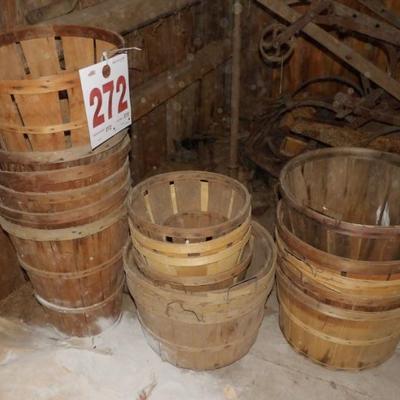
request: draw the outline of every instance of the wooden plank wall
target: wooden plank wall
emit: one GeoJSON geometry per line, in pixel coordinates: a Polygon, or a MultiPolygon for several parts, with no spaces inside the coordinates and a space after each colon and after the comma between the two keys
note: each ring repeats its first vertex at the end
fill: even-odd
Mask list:
{"type": "MultiPolygon", "coordinates": [[[[247,6],[251,9],[249,21],[244,39],[248,43],[247,47],[252,52],[248,59],[252,61],[246,63],[246,73],[247,79],[244,83],[243,92],[251,92],[251,87],[258,96],[262,95],[275,98],[282,92],[292,91],[305,81],[318,76],[339,75],[346,77],[358,82],[358,76],[334,56],[319,48],[308,39],[300,37],[297,41],[295,53],[282,69],[278,66],[272,68],[262,61],[258,53],[258,44],[262,29],[269,23],[278,21],[263,8],[252,0],[248,0],[247,6]]],[[[383,51],[372,44],[353,37],[340,38],[364,56],[385,70],[388,61],[383,51]]],[[[313,85],[313,92],[320,94],[334,94],[339,87],[333,84],[323,86],[313,85]]],[[[356,0],[338,0],[342,3],[362,11],[366,11],[356,0]]],[[[385,4],[400,14],[400,2],[395,0],[384,0],[385,4]]],[[[298,11],[302,11],[302,7],[297,7],[298,11]]]]}
{"type": "MultiPolygon", "coordinates": [[[[130,59],[132,90],[135,97],[135,89],[141,86],[169,70],[173,70],[176,66],[190,60],[196,53],[211,43],[226,38],[230,32],[229,11],[229,1],[223,0],[218,1],[206,0],[200,4],[190,7],[131,33],[125,35],[127,47],[136,46],[144,50],[129,52],[130,59]]],[[[151,171],[157,170],[161,164],[174,154],[179,141],[195,134],[206,133],[217,109],[224,106],[224,68],[222,66],[206,74],[203,78],[185,86],[177,95],[171,98],[134,123],[132,139],[132,172],[135,182],[151,171]]]]}

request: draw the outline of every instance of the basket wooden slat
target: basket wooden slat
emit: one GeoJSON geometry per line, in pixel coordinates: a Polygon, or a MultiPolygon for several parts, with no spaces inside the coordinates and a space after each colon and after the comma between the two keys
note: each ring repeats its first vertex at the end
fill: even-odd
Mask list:
{"type": "Polygon", "coordinates": [[[38,300],[51,315],[53,324],[61,331],[69,335],[84,336],[100,333],[106,326],[112,324],[119,317],[121,309],[121,296],[123,279],[121,257],[121,251],[128,238],[128,225],[126,219],[126,208],[123,206],[118,210],[90,224],[69,228],[50,230],[29,228],[14,224],[0,218],[3,228],[8,232],[17,252],[22,264],[27,270],[34,284],[38,300]]]}
{"type": "Polygon", "coordinates": [[[101,59],[103,51],[123,47],[123,40],[118,34],[94,28],[74,26],[50,26],[46,27],[29,27],[0,35],[0,101],[0,143],[2,151],[15,152],[35,152],[60,151],[89,144],[89,138],[78,69],[92,64],[101,59]]]}
{"type": "Polygon", "coordinates": [[[70,149],[61,151],[35,152],[15,152],[11,153],[0,150],[0,165],[1,170],[11,172],[22,172],[45,171],[49,171],[68,168],[76,166],[85,165],[106,158],[115,151],[116,146],[123,145],[124,141],[128,141],[126,129],[113,137],[99,147],[92,151],[90,145],[70,149]]]}
{"type": "Polygon", "coordinates": [[[179,367],[200,370],[218,368],[235,362],[246,354],[256,339],[259,327],[263,318],[265,302],[273,286],[276,256],[276,252],[272,238],[268,234],[260,225],[253,223],[255,251],[251,264],[243,280],[225,289],[195,292],[174,289],[166,282],[155,282],[145,277],[137,267],[130,247],[128,247],[124,257],[128,286],[137,304],[139,317],[149,345],[165,360],[179,367]]]}
{"type": "Polygon", "coordinates": [[[382,363],[392,356],[400,339],[400,309],[377,312],[368,312],[348,310],[323,303],[307,295],[295,286],[279,268],[277,277],[278,293],[280,304],[280,325],[283,333],[290,344],[299,352],[314,361],[329,368],[347,370],[360,370],[373,367],[382,363]]]}
{"type": "Polygon", "coordinates": [[[348,370],[355,370],[373,367],[383,362],[392,355],[400,338],[400,261],[372,261],[354,260],[327,253],[314,247],[298,238],[286,225],[286,220],[280,203],[277,213],[276,237],[278,246],[278,273],[277,278],[279,291],[281,329],[289,342],[296,350],[318,363],[330,368],[348,370]]]}
{"type": "Polygon", "coordinates": [[[129,162],[127,157],[130,147],[129,138],[127,138],[112,149],[105,158],[101,152],[97,161],[93,156],[91,163],[67,168],[48,171],[18,172],[0,171],[0,215],[11,222],[30,227],[45,229],[52,229],[76,226],[92,222],[101,217],[119,208],[125,202],[130,186],[129,162]]]}
{"type": "Polygon", "coordinates": [[[244,273],[243,255],[251,234],[249,193],[239,182],[225,176],[206,172],[187,171],[160,175],[149,179],[132,189],[129,200],[129,213],[132,241],[135,248],[136,260],[141,270],[149,277],[166,281],[178,286],[182,285],[191,288],[197,284],[205,288],[221,287],[223,283],[228,286],[233,283],[238,276],[244,273]]]}
{"type": "Polygon", "coordinates": [[[306,153],[290,161],[281,172],[280,183],[284,204],[283,211],[288,221],[287,227],[299,238],[313,246],[328,253],[356,260],[381,261],[400,260],[400,210],[398,206],[400,199],[400,156],[371,150],[351,148],[317,150],[306,153]]]}
{"type": "Polygon", "coordinates": [[[129,215],[134,228],[150,238],[165,242],[180,243],[187,243],[204,242],[224,235],[239,227],[247,220],[250,214],[250,195],[244,186],[237,181],[222,175],[207,172],[193,171],[184,171],[158,175],[142,182],[131,191],[129,202],[129,215]]]}

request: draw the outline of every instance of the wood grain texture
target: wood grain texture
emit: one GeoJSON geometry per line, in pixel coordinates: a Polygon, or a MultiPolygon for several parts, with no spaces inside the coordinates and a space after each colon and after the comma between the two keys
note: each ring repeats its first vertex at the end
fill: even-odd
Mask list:
{"type": "Polygon", "coordinates": [[[75,13],[57,18],[48,21],[49,24],[74,24],[90,26],[95,26],[121,33],[126,33],[150,24],[161,17],[164,17],[178,11],[183,8],[196,4],[200,0],[154,0],[145,2],[138,0],[108,0],[87,9],[84,9],[75,13]]]}
{"type": "Polygon", "coordinates": [[[274,283],[276,252],[272,238],[260,225],[254,223],[252,228],[255,244],[255,254],[245,278],[226,289],[194,292],[171,289],[167,284],[155,283],[144,276],[138,269],[128,248],[124,260],[128,286],[134,297],[141,323],[148,343],[161,358],[179,367],[199,370],[216,369],[230,364],[241,358],[249,351],[257,336],[259,327],[263,318],[265,303],[274,283]]]}
{"type": "Polygon", "coordinates": [[[85,28],[77,26],[54,26],[50,27],[38,26],[18,30],[0,36],[0,50],[3,56],[0,62],[0,75],[2,79],[0,83],[0,105],[4,110],[0,115],[0,139],[1,150],[11,152],[49,152],[87,145],[89,141],[89,136],[78,69],[95,61],[95,49],[100,53],[105,49],[122,47],[124,41],[119,35],[95,28],[85,28]],[[14,68],[9,68],[10,61],[14,68]]]}
{"type": "Polygon", "coordinates": [[[1,247],[0,256],[0,300],[2,300],[12,293],[15,290],[22,285],[25,281],[22,274],[15,250],[5,232],[0,228],[0,249],[1,247]]]}
{"type": "Polygon", "coordinates": [[[223,236],[242,225],[248,218],[250,214],[250,196],[246,188],[239,182],[226,176],[213,173],[197,171],[184,171],[157,175],[148,179],[137,185],[130,193],[129,206],[129,213],[133,227],[152,239],[177,243],[190,243],[203,242],[223,236]],[[207,212],[201,212],[201,188],[203,182],[208,184],[208,207],[207,212]]]}
{"type": "Polygon", "coordinates": [[[25,164],[21,172],[15,157],[11,157],[11,164],[4,163],[5,169],[0,171],[0,223],[9,234],[16,250],[22,267],[26,270],[34,287],[37,300],[47,311],[54,326],[66,334],[76,336],[89,336],[97,334],[118,319],[120,315],[123,283],[122,250],[128,238],[128,227],[125,204],[130,184],[129,157],[130,141],[125,132],[91,154],[83,154],[82,158],[60,159],[53,163],[36,161],[35,165],[25,164]]]}
{"type": "Polygon", "coordinates": [[[287,225],[295,235],[305,242],[323,251],[353,260],[387,261],[400,259],[400,215],[398,205],[400,193],[400,156],[393,154],[358,148],[337,148],[312,151],[297,157],[288,163],[282,171],[280,179],[281,192],[283,197],[285,219],[290,221],[287,225]]]}
{"type": "Polygon", "coordinates": [[[279,268],[277,276],[278,296],[280,303],[280,327],[288,342],[299,352],[319,364],[333,369],[352,370],[360,370],[377,366],[392,356],[400,339],[400,309],[378,312],[367,312],[348,310],[325,304],[307,295],[293,284],[279,268]]]}

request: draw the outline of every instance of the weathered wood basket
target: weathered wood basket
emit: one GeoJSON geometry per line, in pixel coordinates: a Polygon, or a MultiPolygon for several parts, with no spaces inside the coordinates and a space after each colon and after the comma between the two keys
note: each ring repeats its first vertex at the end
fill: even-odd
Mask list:
{"type": "Polygon", "coordinates": [[[198,285],[208,289],[231,285],[240,274],[244,273],[250,261],[249,252],[245,250],[251,235],[249,193],[239,182],[225,176],[206,172],[187,171],[160,175],[149,179],[132,189],[129,200],[129,211],[131,234],[136,256],[135,257],[140,269],[148,276],[154,279],[169,281],[173,285],[181,285],[192,288],[198,285]]]}
{"type": "Polygon", "coordinates": [[[48,171],[20,172],[0,171],[0,215],[9,221],[20,225],[43,229],[58,229],[90,223],[119,208],[125,202],[130,186],[130,179],[128,155],[130,148],[129,137],[126,138],[104,154],[100,154],[98,159],[91,157],[91,163],[48,171]]]}
{"type": "Polygon", "coordinates": [[[400,156],[392,154],[358,148],[337,148],[320,150],[309,152],[297,157],[288,163],[282,171],[280,178],[281,191],[284,202],[283,211],[289,222],[287,226],[296,236],[316,248],[328,253],[355,260],[379,261],[400,260],[400,176],[400,156]]]}
{"type": "Polygon", "coordinates": [[[238,228],[247,221],[251,213],[250,204],[250,195],[244,186],[237,181],[223,175],[213,173],[196,171],[184,171],[162,174],[148,179],[142,182],[131,191],[128,210],[132,226],[141,233],[149,238],[168,243],[183,243],[188,244],[209,241],[225,235],[238,228]]]}
{"type": "Polygon", "coordinates": [[[279,267],[277,277],[278,295],[280,306],[280,327],[287,340],[296,350],[310,359],[324,366],[335,369],[350,370],[360,370],[373,367],[380,364],[393,355],[400,338],[400,309],[375,312],[357,311],[326,304],[306,294],[295,285],[291,281],[279,267]]]}
{"type": "Polygon", "coordinates": [[[313,247],[295,236],[286,226],[281,203],[278,210],[276,235],[278,247],[278,260],[279,270],[278,279],[281,329],[291,345],[296,349],[313,360],[326,366],[339,369],[365,369],[382,363],[393,353],[400,338],[400,261],[364,261],[348,259],[327,253],[313,247]]]}
{"type": "Polygon", "coordinates": [[[135,258],[141,270],[148,276],[154,279],[169,281],[174,287],[185,287],[192,288],[198,285],[208,289],[231,285],[238,276],[244,273],[250,261],[249,252],[245,250],[251,235],[250,212],[250,196],[245,187],[233,179],[213,173],[188,171],[160,175],[149,179],[132,189],[129,199],[129,215],[132,240],[135,250],[135,258]]]}
{"type": "Polygon", "coordinates": [[[135,248],[136,260],[140,269],[148,276],[152,278],[191,288],[202,284],[203,289],[215,288],[224,284],[229,287],[239,275],[244,273],[250,262],[253,246],[249,242],[251,234],[250,218],[244,224],[230,233],[215,239],[205,242],[184,244],[163,242],[148,238],[131,226],[131,235],[133,244],[135,248]]]}
{"type": "Polygon", "coordinates": [[[97,334],[118,319],[121,311],[121,301],[123,280],[122,249],[128,238],[128,226],[125,206],[121,205],[119,209],[90,224],[65,229],[49,230],[21,227],[0,217],[0,222],[9,235],[17,251],[21,264],[26,270],[33,283],[38,301],[42,304],[51,315],[53,324],[61,331],[69,335],[78,336],[87,336],[97,334]]]}
{"type": "Polygon", "coordinates": [[[88,151],[88,148],[77,147],[69,150],[61,151],[33,152],[9,152],[0,150],[0,170],[14,172],[50,171],[60,169],[64,169],[72,167],[87,165],[93,162],[109,157],[110,153],[114,152],[115,147],[125,140],[129,130],[124,130],[119,133],[92,151],[88,151]]]}
{"type": "Polygon", "coordinates": [[[91,151],[86,118],[78,70],[99,61],[104,51],[109,51],[123,46],[123,38],[115,33],[95,28],[75,26],[39,26],[20,29],[12,32],[0,34],[0,147],[3,151],[20,153],[62,151],[79,147],[83,153],[91,151]]]}
{"type": "Polygon", "coordinates": [[[173,289],[167,283],[155,282],[141,273],[135,262],[131,244],[127,247],[124,257],[124,262],[129,290],[134,297],[142,327],[149,344],[163,359],[179,367],[200,370],[214,369],[228,365],[238,360],[248,352],[256,339],[264,314],[264,306],[274,282],[276,251],[272,238],[259,224],[253,223],[253,232],[255,251],[249,268],[243,280],[226,289],[200,292],[192,292],[173,289]]]}
{"type": "MultiPolygon", "coordinates": [[[[187,254],[187,264],[183,266],[181,261],[179,265],[174,264],[166,266],[166,262],[165,255],[160,255],[160,263],[155,262],[155,268],[153,259],[149,264],[149,257],[145,256],[134,247],[132,250],[135,262],[142,273],[154,281],[158,281],[177,289],[193,291],[202,291],[226,288],[243,279],[250,264],[253,255],[254,243],[251,237],[239,255],[234,257],[238,262],[232,266],[232,260],[227,259],[230,263],[228,269],[224,268],[226,264],[226,259],[222,259],[224,252],[222,254],[216,253],[216,257],[221,257],[222,261],[215,261],[209,264],[193,265],[197,262],[210,262],[210,256],[205,256],[193,257],[194,263],[190,263],[192,257],[187,254]]],[[[177,254],[177,261],[182,260],[185,254],[177,254]]],[[[167,257],[173,258],[171,255],[167,257]]]]}

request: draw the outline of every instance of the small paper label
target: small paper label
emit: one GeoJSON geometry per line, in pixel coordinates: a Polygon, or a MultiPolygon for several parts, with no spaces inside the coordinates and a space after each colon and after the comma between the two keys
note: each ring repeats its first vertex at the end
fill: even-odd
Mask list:
{"type": "Polygon", "coordinates": [[[126,54],[120,54],[109,59],[82,69],[79,71],[90,136],[91,146],[93,149],[106,141],[123,129],[131,125],[131,107],[129,85],[129,81],[128,58],[126,54]]]}

